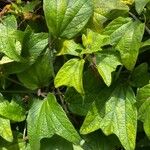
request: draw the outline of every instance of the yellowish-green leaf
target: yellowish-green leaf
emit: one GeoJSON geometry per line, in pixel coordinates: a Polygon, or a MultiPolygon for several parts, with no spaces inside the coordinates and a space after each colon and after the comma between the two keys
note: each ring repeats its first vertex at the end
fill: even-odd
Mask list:
{"type": "Polygon", "coordinates": [[[10,122],[8,119],[0,118],[0,136],[4,138],[6,140],[10,142],[14,141],[13,140],[13,137],[11,129],[10,122]]]}
{"type": "Polygon", "coordinates": [[[14,99],[10,100],[12,101],[10,102],[6,100],[1,96],[0,97],[0,116],[8,119],[14,121],[20,122],[24,120],[25,120],[26,116],[25,112],[26,114],[25,108],[22,107],[24,106],[22,106],[19,98],[18,102],[14,99]]]}
{"type": "Polygon", "coordinates": [[[105,35],[102,35],[98,33],[91,31],[93,30],[88,29],[87,31],[87,35],[83,34],[82,38],[83,44],[85,48],[81,53],[84,54],[98,52],[96,51],[101,51],[102,49],[101,47],[109,44],[110,40],[109,42],[109,36],[105,35]]]}
{"type": "Polygon", "coordinates": [[[79,44],[75,43],[75,41],[73,40],[65,40],[63,43],[62,47],[59,53],[58,52],[58,56],[61,55],[65,55],[66,54],[70,55],[79,56],[79,55],[78,51],[82,51],[83,47],[79,44]]]}
{"type": "Polygon", "coordinates": [[[69,87],[74,87],[79,93],[84,94],[84,92],[82,80],[82,75],[84,64],[85,61],[82,58],[81,60],[74,58],[75,59],[71,59],[65,63],[62,67],[58,72],[55,78],[54,83],[56,88],[61,86],[64,85],[68,86],[69,87]]]}
{"type": "Polygon", "coordinates": [[[99,73],[103,79],[107,86],[110,86],[112,81],[112,78],[111,73],[117,69],[115,68],[119,65],[121,65],[120,58],[119,60],[119,55],[114,51],[102,51],[104,52],[97,53],[96,56],[96,66],[98,70],[99,73]]]}

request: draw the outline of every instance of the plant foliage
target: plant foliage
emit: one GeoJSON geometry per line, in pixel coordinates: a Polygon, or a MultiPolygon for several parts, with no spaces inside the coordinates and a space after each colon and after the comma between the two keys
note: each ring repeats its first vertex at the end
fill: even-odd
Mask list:
{"type": "Polygon", "coordinates": [[[150,0],[55,0],[0,0],[0,149],[12,150],[113,150],[117,150],[121,149],[130,150],[143,150],[150,149],[150,58],[150,0]]]}

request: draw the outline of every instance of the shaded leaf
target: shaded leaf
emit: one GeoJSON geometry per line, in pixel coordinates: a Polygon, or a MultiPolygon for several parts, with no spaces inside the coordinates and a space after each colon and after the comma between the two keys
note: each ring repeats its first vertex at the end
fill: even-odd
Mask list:
{"type": "Polygon", "coordinates": [[[49,30],[49,32],[54,36],[59,37],[71,38],[73,37],[81,31],[88,21],[92,14],[93,9],[92,2],[91,0],[81,0],[83,1],[77,0],[62,0],[58,1],[52,0],[44,0],[44,6],[43,4],[45,16],[49,30]]]}
{"type": "Polygon", "coordinates": [[[99,76],[95,74],[94,70],[90,69],[86,71],[85,71],[83,75],[83,84],[85,92],[84,98],[73,88],[68,88],[65,94],[65,100],[66,100],[70,111],[74,113],[79,115],[84,116],[86,115],[90,107],[95,100],[99,100],[99,94],[102,89],[103,91],[103,87],[104,85],[100,79],[100,77],[99,76]]]}
{"type": "Polygon", "coordinates": [[[26,87],[32,90],[33,90],[49,85],[49,83],[52,77],[52,72],[50,66],[50,57],[48,52],[43,55],[44,56],[39,57],[37,61],[27,69],[25,71],[18,74],[17,75],[19,79],[24,85],[26,87]]]}
{"type": "Polygon", "coordinates": [[[63,149],[68,150],[73,150],[73,148],[72,143],[71,143],[64,139],[56,135],[55,134],[52,138],[46,139],[42,139],[41,142],[41,150],[49,150],[47,149],[53,150],[57,150],[55,149],[60,150],[65,150],[63,149]]]}
{"type": "Polygon", "coordinates": [[[138,14],[141,14],[145,6],[146,6],[149,1],[150,3],[150,0],[135,0],[135,4],[136,12],[137,10],[138,14]]]}
{"type": "Polygon", "coordinates": [[[84,92],[82,80],[82,74],[85,60],[83,59],[80,60],[75,58],[73,59],[71,59],[64,64],[58,72],[56,76],[54,81],[55,85],[56,88],[61,86],[64,85],[68,86],[69,87],[74,87],[79,93],[84,94],[84,92]]]}
{"type": "Polygon", "coordinates": [[[112,133],[116,134],[124,148],[128,150],[134,150],[135,146],[136,133],[137,121],[137,113],[136,108],[134,105],[135,101],[135,97],[133,92],[131,88],[129,87],[125,87],[122,85],[118,85],[116,88],[112,87],[104,89],[106,90],[101,91],[101,96],[98,102],[93,103],[93,107],[91,109],[88,113],[84,122],[80,130],[82,134],[86,134],[96,130],[100,128],[107,135],[114,134],[112,133]]]}
{"type": "Polygon", "coordinates": [[[56,134],[64,138],[69,141],[74,143],[79,144],[80,140],[80,137],[76,131],[73,126],[70,122],[62,108],[57,102],[54,95],[52,94],[48,94],[47,98],[46,98],[43,100],[35,100],[35,101],[29,112],[27,120],[28,124],[28,135],[30,140],[30,144],[32,149],[36,149],[38,150],[40,147],[40,140],[43,138],[49,138],[56,134]]]}
{"type": "Polygon", "coordinates": [[[147,84],[148,84],[148,83],[150,79],[150,74],[148,72],[148,64],[147,63],[143,63],[141,64],[134,69],[132,73],[131,80],[131,85],[135,87],[141,87],[147,84]]]}
{"type": "Polygon", "coordinates": [[[150,84],[147,85],[143,87],[144,88],[139,89],[137,95],[137,99],[139,103],[138,104],[139,107],[140,105],[139,110],[139,118],[142,122],[143,120],[144,126],[144,130],[150,140],[150,114],[149,116],[150,110],[150,84]]]}
{"type": "Polygon", "coordinates": [[[111,18],[115,18],[119,16],[121,16],[128,12],[129,10],[128,6],[124,4],[121,0],[111,0],[107,1],[103,0],[94,0],[94,12],[93,16],[91,20],[91,24],[90,24],[92,28],[93,29],[98,32],[102,30],[103,29],[103,25],[107,20],[111,18]]]}

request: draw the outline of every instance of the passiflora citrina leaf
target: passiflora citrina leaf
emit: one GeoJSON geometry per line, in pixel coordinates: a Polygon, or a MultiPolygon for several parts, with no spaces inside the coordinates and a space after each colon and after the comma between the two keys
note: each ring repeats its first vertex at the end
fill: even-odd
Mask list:
{"type": "Polygon", "coordinates": [[[36,149],[38,150],[40,147],[40,140],[43,138],[49,138],[56,134],[62,137],[71,142],[78,144],[80,143],[80,137],[67,117],[61,106],[57,103],[55,96],[52,94],[48,94],[48,96],[43,100],[35,100],[35,101],[29,112],[27,120],[28,124],[28,133],[30,141],[30,144],[32,149],[36,149]]]}
{"type": "Polygon", "coordinates": [[[135,5],[136,11],[139,13],[137,14],[141,14],[144,8],[150,1],[150,0],[135,0],[135,5]]]}
{"type": "Polygon", "coordinates": [[[95,53],[93,52],[101,51],[102,49],[101,47],[109,44],[110,40],[109,42],[109,36],[105,35],[102,35],[98,33],[91,31],[93,30],[88,29],[87,31],[87,35],[83,34],[82,37],[83,44],[85,48],[81,53],[82,54],[95,53]]]}
{"type": "Polygon", "coordinates": [[[124,18],[119,17],[111,22],[105,29],[104,34],[110,35],[112,45],[116,46],[116,48],[120,53],[122,62],[124,65],[128,70],[132,70],[134,67],[138,56],[142,38],[144,33],[145,26],[144,24],[139,22],[140,21],[134,21],[134,22],[129,18],[124,19],[124,18]]]}
{"type": "Polygon", "coordinates": [[[79,56],[79,55],[78,51],[82,51],[83,47],[79,44],[75,43],[75,41],[73,40],[67,40],[63,41],[63,42],[60,52],[57,54],[58,56],[67,54],[70,55],[79,56]]]}
{"type": "Polygon", "coordinates": [[[69,87],[74,87],[79,93],[84,94],[84,92],[82,80],[82,75],[84,64],[84,59],[79,59],[73,58],[75,59],[71,59],[65,63],[62,67],[58,72],[55,78],[54,83],[56,88],[61,86],[64,85],[68,86],[69,87]]]}
{"type": "Polygon", "coordinates": [[[50,66],[50,57],[48,52],[43,55],[44,56],[39,57],[37,61],[27,69],[25,71],[18,74],[17,75],[19,79],[24,85],[26,87],[32,90],[34,90],[42,87],[47,86],[52,78],[52,72],[50,66]]]}
{"type": "Polygon", "coordinates": [[[10,120],[6,119],[0,117],[0,136],[4,138],[6,141],[11,142],[13,141],[13,137],[10,124],[10,120]]]}
{"type": "Polygon", "coordinates": [[[138,104],[139,108],[139,118],[144,124],[144,128],[145,132],[149,138],[150,140],[150,115],[149,117],[150,109],[150,84],[147,85],[138,90],[137,97],[138,104]]]}
{"type": "Polygon", "coordinates": [[[124,148],[128,150],[134,150],[135,146],[136,133],[137,123],[137,112],[136,108],[134,104],[136,102],[134,94],[131,88],[130,87],[126,87],[122,85],[118,85],[115,89],[114,87],[107,88],[101,92],[102,96],[101,96],[99,101],[93,103],[93,106],[87,115],[87,116],[80,130],[82,134],[86,134],[96,130],[100,128],[107,135],[114,134],[112,133],[116,134],[124,148]]]}
{"type": "Polygon", "coordinates": [[[100,74],[107,86],[110,86],[112,81],[112,77],[111,73],[117,69],[115,68],[119,65],[121,65],[120,59],[118,53],[117,53],[114,51],[103,51],[101,52],[96,54],[96,66],[98,70],[99,74],[100,74]]]}
{"type": "Polygon", "coordinates": [[[13,121],[20,122],[24,120],[25,120],[26,116],[26,112],[24,107],[23,109],[23,105],[22,107],[21,103],[18,102],[13,99],[10,101],[12,102],[10,102],[6,100],[2,97],[0,99],[0,116],[8,119],[13,121]]]}
{"type": "Polygon", "coordinates": [[[58,37],[71,38],[73,37],[81,31],[88,21],[92,14],[93,10],[93,4],[91,0],[62,0],[58,1],[54,0],[44,0],[44,6],[43,4],[45,16],[47,23],[49,31],[53,36],[58,37]]]}

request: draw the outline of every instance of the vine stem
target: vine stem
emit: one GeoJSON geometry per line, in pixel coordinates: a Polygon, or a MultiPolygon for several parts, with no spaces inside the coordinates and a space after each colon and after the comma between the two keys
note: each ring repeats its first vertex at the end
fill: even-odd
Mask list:
{"type": "MultiPolygon", "coordinates": [[[[129,14],[134,20],[136,20],[140,21],[141,20],[132,13],[130,11],[129,14]]],[[[150,30],[145,24],[145,29],[150,36],[150,30]]]]}
{"type": "MultiPolygon", "coordinates": [[[[54,62],[54,55],[52,50],[52,46],[54,42],[55,38],[53,41],[51,35],[49,34],[48,42],[50,54],[50,62],[51,60],[50,65],[52,71],[52,75],[55,80],[56,75],[54,69],[53,60],[54,62]]],[[[58,94],[62,105],[66,113],[68,113],[68,110],[66,105],[64,101],[63,95],[59,88],[56,88],[56,90],[58,94]]]]}

